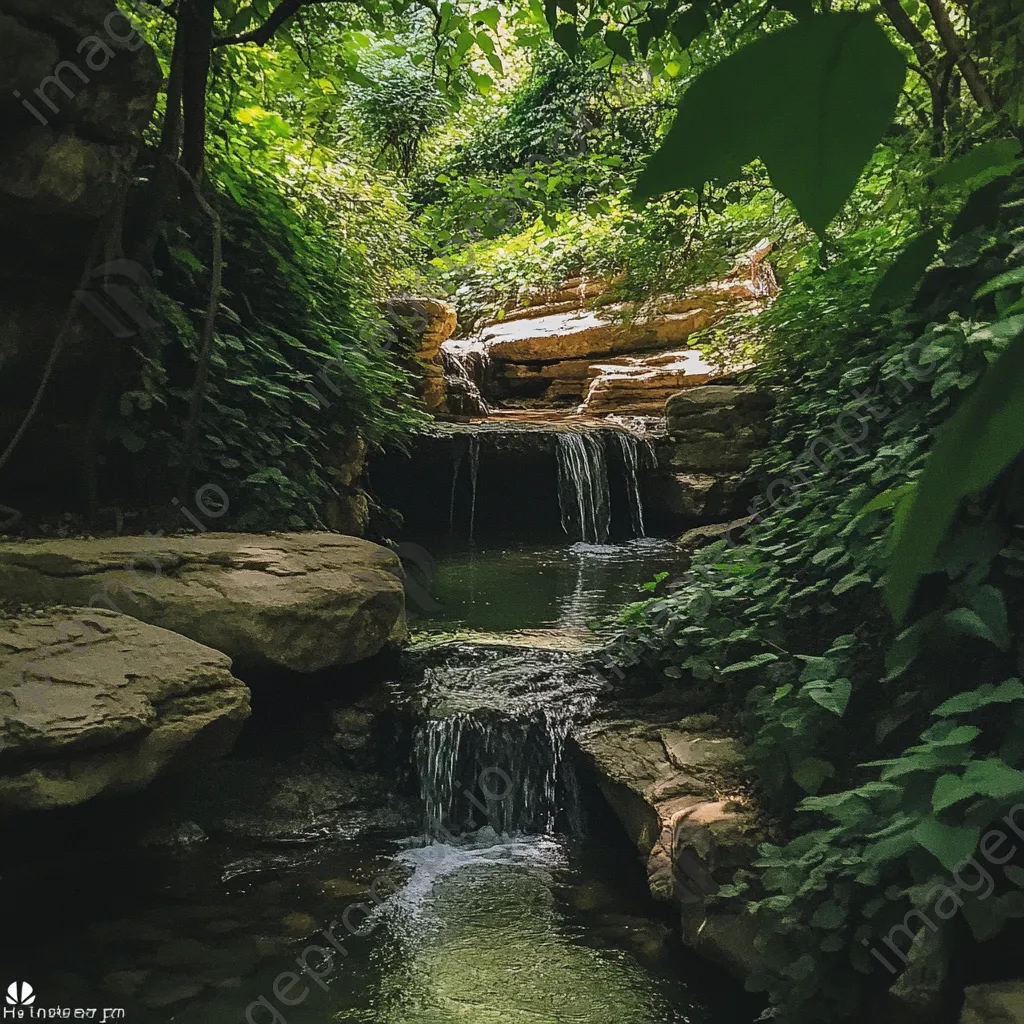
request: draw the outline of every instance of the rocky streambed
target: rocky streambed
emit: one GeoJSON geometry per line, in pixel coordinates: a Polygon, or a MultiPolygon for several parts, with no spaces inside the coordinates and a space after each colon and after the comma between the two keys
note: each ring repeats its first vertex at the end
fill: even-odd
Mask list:
{"type": "Polygon", "coordinates": [[[0,552],[0,723],[0,801],[8,838],[0,857],[5,916],[2,962],[32,985],[41,1006],[121,1009],[139,1021],[322,1021],[329,1016],[377,1022],[520,1021],[741,1022],[757,1015],[734,988],[687,952],[686,885],[696,874],[684,855],[696,852],[709,875],[720,879],[735,863],[746,819],[726,792],[736,756],[725,741],[603,711],[604,684],[590,666],[585,624],[638,591],[642,574],[625,580],[620,569],[658,551],[600,546],[495,552],[473,571],[458,550],[438,557],[441,601],[429,619],[413,619],[417,643],[400,654],[407,628],[401,564],[392,552],[353,538],[308,534],[285,536],[212,535],[164,540],[145,573],[138,539],[12,543],[0,552]],[[532,618],[524,612],[530,592],[550,595],[532,618]]]}

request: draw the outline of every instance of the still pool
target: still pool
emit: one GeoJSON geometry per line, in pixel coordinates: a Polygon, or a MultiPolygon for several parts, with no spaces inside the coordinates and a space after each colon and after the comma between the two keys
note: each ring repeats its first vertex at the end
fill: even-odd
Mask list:
{"type": "Polygon", "coordinates": [[[437,604],[419,610],[413,622],[415,628],[423,631],[460,630],[499,632],[518,630],[564,631],[575,634],[587,634],[589,625],[615,612],[624,605],[651,596],[642,586],[663,572],[674,578],[685,570],[687,556],[671,541],[640,539],[617,545],[588,545],[525,547],[447,552],[435,555],[431,593],[437,604]]]}

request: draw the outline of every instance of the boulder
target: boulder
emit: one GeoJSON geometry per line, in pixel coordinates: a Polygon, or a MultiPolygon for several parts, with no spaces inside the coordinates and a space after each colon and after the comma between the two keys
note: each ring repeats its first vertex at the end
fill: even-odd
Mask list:
{"type": "Polygon", "coordinates": [[[1012,981],[999,984],[990,984],[968,987],[964,993],[964,1003],[959,1024],[1024,1024],[1024,981],[1012,981]]]}
{"type": "Polygon", "coordinates": [[[727,522],[709,524],[696,527],[685,532],[677,541],[678,546],[686,552],[691,553],[720,540],[727,539],[734,543],[739,543],[742,539],[744,530],[753,520],[752,515],[727,522]]]}
{"type": "Polygon", "coordinates": [[[22,541],[5,544],[0,553],[0,597],[35,604],[69,604],[106,607],[165,628],[225,653],[243,665],[283,668],[299,672],[313,672],[350,664],[371,656],[405,636],[403,578],[400,559],[389,550],[357,538],[326,533],[264,535],[229,534],[22,541]]]}
{"type": "Polygon", "coordinates": [[[722,794],[738,791],[743,768],[742,754],[737,741],[673,723],[656,724],[632,719],[593,722],[576,736],[583,762],[628,835],[647,860],[648,883],[654,897],[676,904],[680,909],[683,940],[692,948],[743,978],[755,968],[753,920],[707,903],[721,885],[731,880],[734,873],[755,859],[757,839],[753,813],[739,798],[723,799],[722,794]]]}
{"type": "Polygon", "coordinates": [[[231,674],[228,656],[172,632],[105,609],[61,607],[0,619],[0,813],[56,808],[80,804],[100,795],[141,790],[158,776],[228,752],[249,712],[249,690],[231,674]]]}
{"type": "Polygon", "coordinates": [[[672,440],[671,466],[686,472],[742,472],[749,468],[752,455],[770,439],[769,416],[776,400],[771,392],[753,387],[710,384],[681,391],[671,396],[666,403],[666,428],[672,440]]]}
{"type": "Polygon", "coordinates": [[[490,358],[496,362],[552,362],[589,357],[593,359],[679,345],[693,333],[714,321],[709,311],[699,309],[678,313],[660,315],[632,322],[623,318],[631,311],[626,306],[612,306],[600,312],[573,312],[501,323],[485,329],[481,338],[490,358]]]}
{"type": "MultiPolygon", "coordinates": [[[[661,518],[678,526],[721,521],[739,516],[754,495],[755,486],[740,474],[680,473],[662,470],[651,475],[648,484],[650,503],[661,518]]],[[[659,461],[662,453],[659,449],[659,461]]]]}

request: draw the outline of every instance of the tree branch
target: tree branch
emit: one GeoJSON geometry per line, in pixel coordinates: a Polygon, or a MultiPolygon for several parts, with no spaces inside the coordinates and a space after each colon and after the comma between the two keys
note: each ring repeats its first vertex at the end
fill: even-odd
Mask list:
{"type": "Polygon", "coordinates": [[[338,2],[340,0],[282,0],[263,24],[253,29],[230,36],[217,38],[212,41],[212,47],[242,44],[252,42],[261,46],[266,45],[280,28],[304,7],[319,4],[338,2]]]}
{"type": "Polygon", "coordinates": [[[925,0],[943,44],[951,57],[955,60],[976,103],[984,110],[990,111],[994,108],[989,90],[979,69],[972,57],[968,54],[949,17],[942,0],[925,0]]]}

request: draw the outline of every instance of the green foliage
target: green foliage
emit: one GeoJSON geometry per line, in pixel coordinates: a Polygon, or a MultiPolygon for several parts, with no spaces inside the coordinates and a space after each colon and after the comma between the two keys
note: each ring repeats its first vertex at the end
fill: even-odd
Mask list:
{"type": "Polygon", "coordinates": [[[646,197],[685,187],[699,188],[707,181],[731,181],[740,176],[742,167],[759,157],[766,166],[773,184],[796,205],[803,218],[820,235],[846,202],[878,141],[890,124],[906,74],[902,55],[871,16],[851,13],[816,16],[755,41],[704,73],[685,93],[673,127],[637,182],[637,196],[646,197]],[[750,95],[752,86],[758,91],[758,115],[751,116],[750,95]]]}
{"type": "MultiPolygon", "coordinates": [[[[723,892],[724,898],[743,899],[757,921],[765,969],[752,983],[770,993],[776,1014],[791,1021],[841,1020],[892,978],[874,967],[869,951],[915,908],[928,912],[927,895],[975,849],[980,836],[1024,795],[1024,686],[1018,676],[1024,543],[1012,528],[1024,506],[1016,469],[966,503],[934,551],[929,588],[913,619],[897,634],[880,600],[895,527],[930,470],[931,433],[945,423],[942,440],[976,399],[961,397],[1016,346],[1012,321],[1002,321],[988,281],[1005,268],[1021,229],[1018,178],[1004,179],[998,201],[954,217],[949,244],[925,277],[912,304],[880,318],[870,303],[888,260],[866,257],[873,233],[866,229],[827,270],[798,270],[767,319],[769,362],[759,373],[773,385],[786,373],[790,382],[776,411],[776,441],[758,466],[764,494],[740,546],[719,543],[698,553],[685,584],[631,614],[618,654],[623,667],[712,685],[716,710],[732,705],[751,738],[749,753],[765,809],[791,838],[763,848],[753,876],[723,892]],[[830,345],[804,342],[818,328],[816,303],[834,301],[836,291],[845,291],[830,345]]],[[[962,912],[976,942],[986,941],[1016,917],[1024,901],[1009,875],[989,901],[966,901],[962,912]]],[[[986,461],[962,450],[958,464],[944,463],[948,487],[986,461]]],[[[1014,391],[1021,374],[983,377],[1014,391]]],[[[1018,434],[1012,424],[1001,436],[1005,451],[1018,434]]]]}

